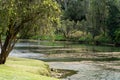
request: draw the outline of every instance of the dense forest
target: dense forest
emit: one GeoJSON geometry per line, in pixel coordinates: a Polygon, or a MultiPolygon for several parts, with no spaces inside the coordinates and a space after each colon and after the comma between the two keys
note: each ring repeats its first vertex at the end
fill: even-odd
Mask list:
{"type": "Polygon", "coordinates": [[[89,42],[93,42],[93,41],[97,44],[106,42],[109,43],[119,44],[120,42],[120,3],[119,5],[120,1],[118,0],[63,0],[57,0],[60,5],[63,12],[63,14],[61,18],[61,28],[60,26],[59,31],[57,30],[59,34],[63,34],[66,39],[82,41],[89,42]]]}
{"type": "MultiPolygon", "coordinates": [[[[99,44],[102,43],[108,43],[118,45],[120,44],[120,3],[119,5],[120,1],[118,0],[56,0],[60,7],[61,13],[60,19],[59,21],[59,25],[56,26],[54,31],[52,31],[52,36],[54,35],[54,37],[52,37],[53,38],[56,40],[66,40],[75,41],[91,43],[99,44]]],[[[37,34],[35,30],[31,30],[31,31],[27,31],[25,35],[22,36],[22,38],[31,38],[31,35],[33,39],[39,39],[37,38],[44,39],[51,39],[50,35],[43,35],[37,34]],[[32,35],[37,35],[35,36],[32,35]],[[32,31],[32,33],[30,32],[32,31]]],[[[42,32],[37,32],[40,33],[42,32]]]]}

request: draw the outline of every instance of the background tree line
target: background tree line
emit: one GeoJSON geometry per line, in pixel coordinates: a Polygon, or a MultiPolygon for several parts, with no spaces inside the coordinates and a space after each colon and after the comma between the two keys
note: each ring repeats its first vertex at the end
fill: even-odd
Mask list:
{"type": "MultiPolygon", "coordinates": [[[[117,45],[119,45],[120,43],[120,24],[119,26],[120,20],[120,1],[118,0],[80,0],[55,0],[59,5],[62,12],[61,16],[60,14],[61,19],[57,19],[53,21],[58,21],[59,25],[55,24],[57,23],[55,22],[52,25],[47,23],[48,22],[53,18],[44,17],[42,18],[46,18],[49,20],[43,19],[35,21],[36,25],[32,24],[35,22],[28,22],[30,23],[26,25],[32,25],[32,30],[30,27],[26,29],[24,29],[20,35],[21,38],[25,38],[40,39],[50,39],[50,40],[54,38],[56,40],[71,40],[82,42],[93,43],[97,44],[102,43],[111,43],[117,45]],[[53,30],[47,34],[48,30],[52,29],[50,30],[53,30]],[[48,26],[54,26],[54,29],[53,27],[51,28],[48,26]],[[43,27],[39,27],[38,29],[38,26],[45,26],[43,27]]],[[[52,15],[57,15],[53,13],[52,15]]]]}
{"type": "Polygon", "coordinates": [[[112,43],[116,45],[119,45],[120,43],[120,1],[118,0],[56,0],[61,6],[62,12],[61,23],[61,27],[57,30],[56,31],[57,34],[65,36],[64,37],[64,39],[74,40],[78,41],[89,42],[95,42],[96,44],[101,43],[112,43]]]}

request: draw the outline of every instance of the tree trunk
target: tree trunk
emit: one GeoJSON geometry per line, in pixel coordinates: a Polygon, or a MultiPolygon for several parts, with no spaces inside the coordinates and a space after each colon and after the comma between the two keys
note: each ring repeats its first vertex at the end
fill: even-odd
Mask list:
{"type": "Polygon", "coordinates": [[[12,50],[17,40],[16,37],[16,35],[12,34],[8,33],[10,34],[7,34],[5,41],[3,45],[1,45],[1,49],[0,60],[0,64],[5,64],[6,60],[6,58],[7,58],[9,54],[12,50]],[[14,35],[14,36],[13,37],[13,35],[14,35]]]}
{"type": "Polygon", "coordinates": [[[68,0],[64,0],[64,3],[65,11],[67,11],[67,9],[68,5],[67,7],[68,0]]]}
{"type": "Polygon", "coordinates": [[[5,64],[7,56],[7,53],[3,53],[3,51],[0,55],[0,64],[5,64]]]}
{"type": "Polygon", "coordinates": [[[12,47],[9,46],[10,44],[9,40],[10,41],[7,37],[5,41],[5,42],[2,48],[1,49],[0,60],[0,64],[5,64],[6,60],[6,59],[8,56],[10,52],[10,48],[12,47]],[[7,39],[8,39],[8,40],[7,41],[7,39]]]}
{"type": "Polygon", "coordinates": [[[30,16],[27,17],[27,15],[22,21],[21,19],[20,23],[18,22],[14,22],[16,21],[11,18],[9,24],[7,28],[8,28],[6,32],[5,31],[6,35],[6,38],[2,44],[2,42],[1,33],[0,36],[0,47],[1,45],[0,49],[1,47],[0,60],[0,64],[5,64],[6,60],[6,59],[11,51],[12,51],[13,48],[18,39],[16,38],[18,33],[23,29],[24,29],[24,24],[30,21],[34,21],[32,20],[36,18],[34,17],[38,17],[36,16],[39,15],[39,12],[37,12],[36,11],[35,16],[28,17],[30,16]]]}

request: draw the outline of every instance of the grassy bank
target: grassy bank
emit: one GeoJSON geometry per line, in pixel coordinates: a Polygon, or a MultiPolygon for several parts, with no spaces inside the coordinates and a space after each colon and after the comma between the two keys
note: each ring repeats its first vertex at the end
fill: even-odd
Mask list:
{"type": "Polygon", "coordinates": [[[57,79],[49,77],[46,76],[50,76],[50,71],[49,67],[46,63],[41,61],[28,59],[18,58],[8,58],[8,59],[5,65],[0,65],[0,80],[57,80],[57,79]]]}

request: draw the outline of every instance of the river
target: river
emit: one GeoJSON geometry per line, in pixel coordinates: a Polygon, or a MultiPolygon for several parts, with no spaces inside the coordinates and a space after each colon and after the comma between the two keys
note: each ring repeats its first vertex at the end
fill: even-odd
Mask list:
{"type": "Polygon", "coordinates": [[[67,77],[60,79],[63,80],[120,80],[120,59],[119,61],[120,55],[120,47],[119,47],[99,46],[75,43],[73,42],[69,42],[65,41],[61,42],[57,41],[53,42],[47,41],[35,41],[21,40],[16,44],[14,49],[11,53],[10,56],[21,57],[35,59],[46,61],[49,64],[51,68],[60,69],[72,70],[77,71],[77,73],[73,75],[69,76],[65,76],[67,77]]]}

